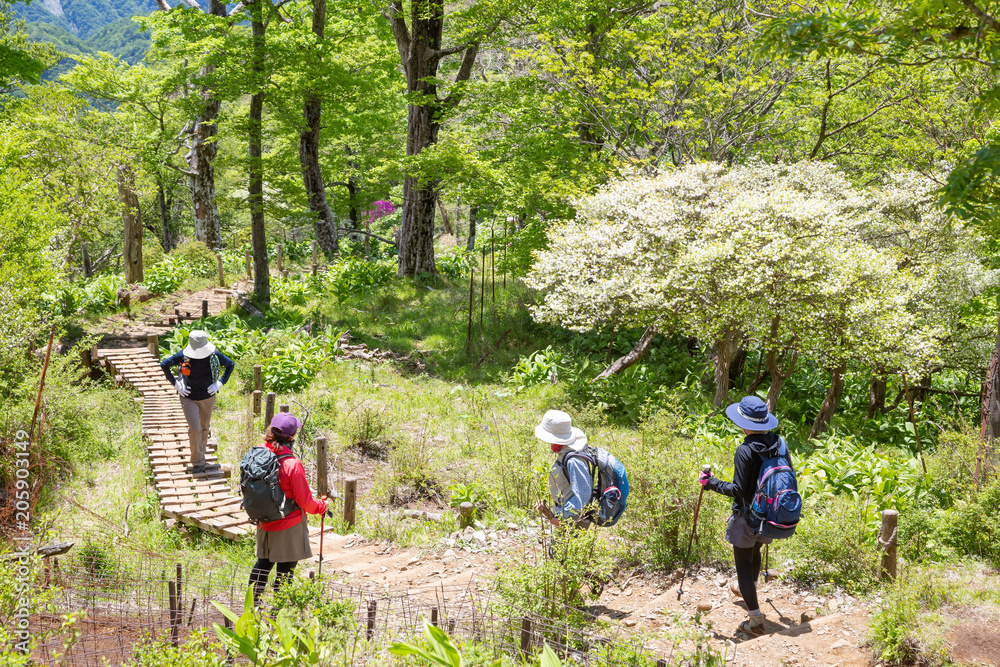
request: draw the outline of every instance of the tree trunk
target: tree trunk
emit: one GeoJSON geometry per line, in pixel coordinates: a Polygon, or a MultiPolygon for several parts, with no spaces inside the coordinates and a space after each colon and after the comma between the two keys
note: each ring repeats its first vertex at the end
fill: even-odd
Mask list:
{"type": "Polygon", "coordinates": [[[264,218],[262,145],[262,119],[264,98],[265,18],[261,0],[245,3],[251,10],[253,39],[252,43],[251,66],[256,91],[251,96],[248,121],[249,183],[248,188],[251,223],[251,234],[254,265],[254,304],[263,311],[268,310],[270,302],[269,279],[269,269],[266,242],[264,218]]]}
{"type": "Polygon", "coordinates": [[[868,407],[866,413],[866,419],[873,419],[876,415],[886,413],[887,378],[883,376],[877,376],[873,375],[870,380],[868,407]]]}
{"type": "Polygon", "coordinates": [[[793,374],[796,366],[797,358],[797,350],[793,349],[789,354],[788,359],[788,364],[784,372],[781,370],[779,360],[775,350],[769,350],[766,354],[766,367],[771,380],[766,400],[769,409],[772,413],[776,410],[776,405],[785,381],[793,374]]]}
{"type": "Polygon", "coordinates": [[[844,391],[844,379],[843,375],[847,368],[843,365],[832,370],[830,386],[810,431],[809,438],[812,439],[817,437],[828,429],[836,410],[837,405],[844,391]]]}
{"type": "Polygon", "coordinates": [[[122,214],[124,226],[124,241],[123,256],[125,268],[125,279],[128,284],[143,282],[142,244],[142,229],[141,212],[137,195],[134,189],[134,175],[130,167],[120,164],[117,168],[117,181],[119,197],[122,205],[122,214]]]}
{"type": "Polygon", "coordinates": [[[729,370],[731,364],[738,349],[741,336],[738,332],[728,331],[717,342],[715,348],[716,357],[715,374],[716,391],[713,400],[713,407],[722,408],[728,401],[730,383],[729,370]]]}
{"type": "MultiPolygon", "coordinates": [[[[319,159],[319,137],[321,126],[321,101],[318,95],[307,91],[303,113],[305,128],[300,135],[300,162],[310,209],[315,216],[315,229],[318,244],[325,253],[335,255],[338,249],[338,234],[335,221],[327,200],[319,159]]],[[[327,6],[326,0],[313,0],[313,12],[312,29],[319,42],[323,41],[327,6]]]]}
{"type": "MultiPolygon", "coordinates": [[[[461,101],[461,89],[457,88],[445,99],[439,99],[437,93],[438,70],[441,60],[448,54],[441,50],[444,21],[444,5],[430,0],[411,0],[409,26],[403,15],[404,8],[402,0],[392,0],[389,10],[389,18],[407,81],[408,98],[407,156],[415,156],[436,143],[443,114],[461,101]]],[[[399,233],[398,276],[413,276],[423,273],[436,273],[433,250],[434,204],[438,182],[434,180],[421,183],[414,177],[405,179],[401,227],[399,233]]],[[[457,53],[464,50],[463,60],[455,79],[456,84],[468,80],[478,53],[478,44],[474,43],[451,51],[457,53]]]]}
{"type": "Polygon", "coordinates": [[[983,384],[981,407],[981,437],[987,443],[1000,436],[1000,324],[995,341],[995,346],[983,384]]]}
{"type": "Polygon", "coordinates": [[[164,252],[169,253],[172,249],[172,242],[170,226],[171,218],[168,204],[167,203],[164,189],[162,183],[158,185],[157,197],[161,231],[161,242],[164,252]]]}
{"type": "Polygon", "coordinates": [[[476,232],[478,212],[478,205],[472,205],[469,210],[469,230],[466,247],[468,252],[473,252],[475,248],[476,232]]]}
{"type": "MultiPolygon", "coordinates": [[[[215,199],[214,162],[217,152],[215,140],[217,133],[217,122],[221,104],[207,87],[202,86],[199,93],[203,103],[200,113],[186,127],[188,152],[185,157],[188,166],[187,173],[192,205],[196,239],[217,250],[222,247],[221,225],[215,199]]],[[[225,3],[218,0],[210,0],[209,14],[223,18],[227,15],[225,3]]],[[[204,65],[198,74],[202,80],[214,71],[214,65],[204,65]]],[[[157,4],[162,11],[169,11],[171,6],[164,0],[157,0],[157,4]]]]}
{"type": "Polygon", "coordinates": [[[437,200],[438,208],[442,217],[442,224],[444,232],[449,235],[455,235],[450,222],[447,211],[439,194],[438,193],[437,200]]]}
{"type": "Polygon", "coordinates": [[[637,345],[625,355],[618,359],[610,366],[597,376],[594,380],[610,377],[623,371],[641,360],[649,348],[653,339],[657,333],[657,329],[656,325],[649,325],[645,330],[637,345]]]}

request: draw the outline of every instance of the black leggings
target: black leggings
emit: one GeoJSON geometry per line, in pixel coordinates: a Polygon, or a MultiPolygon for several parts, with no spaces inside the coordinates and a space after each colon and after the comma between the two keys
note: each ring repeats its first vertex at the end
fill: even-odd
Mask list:
{"type": "Polygon", "coordinates": [[[761,565],[761,544],[757,543],[752,548],[742,548],[734,547],[735,565],[740,592],[747,606],[748,611],[754,611],[759,609],[756,587],[756,583],[760,573],[761,565]]]}
{"type": "Polygon", "coordinates": [[[277,591],[291,575],[297,565],[297,561],[279,563],[275,563],[265,558],[259,558],[250,573],[249,584],[254,587],[254,599],[256,603],[264,589],[271,571],[276,566],[276,575],[274,583],[274,590],[277,591]]]}

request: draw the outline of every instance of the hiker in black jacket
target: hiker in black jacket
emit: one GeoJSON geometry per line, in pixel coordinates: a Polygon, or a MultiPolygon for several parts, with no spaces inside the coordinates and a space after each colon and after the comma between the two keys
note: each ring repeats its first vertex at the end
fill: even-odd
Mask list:
{"type": "Polygon", "coordinates": [[[179,395],[182,410],[188,423],[192,470],[196,474],[204,473],[208,467],[206,456],[206,449],[212,414],[218,393],[233,372],[234,362],[216,349],[215,345],[210,342],[206,332],[201,330],[192,330],[189,335],[187,347],[161,361],[161,368],[168,381],[173,384],[179,395]],[[178,365],[182,368],[176,378],[170,370],[178,365]]]}
{"type": "Polygon", "coordinates": [[[734,478],[732,484],[711,476],[711,472],[702,472],[698,481],[707,489],[733,498],[733,512],[728,521],[725,538],[733,546],[737,579],[731,586],[731,590],[745,601],[750,618],[740,624],[739,629],[748,635],[761,635],[765,630],[764,617],[759,608],[756,586],[761,567],[761,545],[771,542],[772,538],[759,535],[747,519],[747,511],[757,490],[760,469],[764,459],[777,455],[780,437],[770,431],[778,426],[778,419],[769,412],[766,403],[756,396],[748,396],[726,409],[726,414],[745,434],[744,442],[737,447],[734,457],[734,478]]]}

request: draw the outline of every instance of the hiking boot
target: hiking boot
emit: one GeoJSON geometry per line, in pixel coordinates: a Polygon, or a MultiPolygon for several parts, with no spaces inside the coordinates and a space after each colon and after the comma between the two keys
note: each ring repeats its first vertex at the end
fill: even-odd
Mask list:
{"type": "Polygon", "coordinates": [[[195,474],[200,474],[205,472],[206,468],[205,464],[193,464],[192,467],[192,472],[195,474]]]}
{"type": "Polygon", "coordinates": [[[763,616],[754,617],[752,616],[739,624],[738,630],[749,636],[754,637],[763,635],[766,631],[763,616]]]}
{"type": "Polygon", "coordinates": [[[742,594],[739,587],[738,580],[733,580],[730,584],[729,588],[734,595],[738,598],[742,598],[742,594]]]}

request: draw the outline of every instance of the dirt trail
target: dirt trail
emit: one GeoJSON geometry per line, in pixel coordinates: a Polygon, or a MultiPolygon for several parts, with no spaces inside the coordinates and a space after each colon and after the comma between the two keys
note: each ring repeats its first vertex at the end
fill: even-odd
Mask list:
{"type": "Polygon", "coordinates": [[[240,289],[241,285],[237,284],[230,288],[209,287],[195,292],[177,292],[159,297],[143,303],[133,302],[128,312],[123,311],[102,319],[99,323],[92,326],[92,332],[102,334],[107,340],[135,338],[142,338],[148,333],[164,333],[173,328],[169,320],[179,318],[186,321],[202,317],[202,302],[207,300],[209,315],[218,315],[227,308],[227,298],[231,297],[233,290],[240,289]]]}
{"type": "MultiPolygon", "coordinates": [[[[638,573],[608,584],[599,599],[588,608],[600,620],[622,625],[629,632],[648,636],[647,649],[666,654],[672,652],[675,632],[689,625],[695,617],[713,634],[715,649],[728,651],[729,665],[752,667],[779,665],[866,667],[873,664],[870,651],[863,647],[869,612],[856,600],[843,594],[826,597],[784,582],[761,583],[759,594],[769,633],[761,638],[750,638],[736,632],[738,623],[746,617],[745,604],[728,589],[734,573],[705,568],[693,571],[684,584],[682,599],[677,600],[677,581],[669,575],[638,573]],[[803,624],[803,613],[812,614],[814,619],[803,624]],[[698,612],[699,603],[710,607],[710,611],[698,612]]],[[[485,543],[465,536],[451,547],[418,552],[369,541],[359,535],[326,535],[323,571],[350,585],[376,592],[404,593],[430,599],[442,596],[441,587],[446,588],[445,599],[457,589],[488,590],[501,555],[532,547],[539,540],[537,529],[527,527],[514,530],[511,526],[504,530],[484,530],[485,543]]],[[[317,558],[303,563],[301,570],[315,569],[317,558]]]]}

